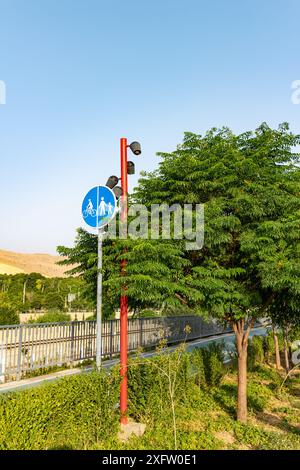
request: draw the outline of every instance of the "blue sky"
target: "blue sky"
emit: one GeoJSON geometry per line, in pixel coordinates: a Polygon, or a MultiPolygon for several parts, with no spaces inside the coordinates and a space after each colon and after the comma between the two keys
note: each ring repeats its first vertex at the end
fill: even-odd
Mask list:
{"type": "MultiPolygon", "coordinates": [[[[158,162],[157,151],[172,151],[181,140],[184,131],[205,132],[209,127],[227,125],[237,132],[252,129],[264,120],[273,126],[287,120],[294,131],[299,131],[300,107],[291,103],[291,83],[300,78],[300,34],[299,30],[300,4],[298,0],[142,0],[0,0],[0,79],[6,83],[6,105],[0,105],[0,207],[1,213],[0,248],[23,252],[42,252],[55,253],[57,244],[73,245],[76,227],[83,225],[80,214],[82,198],[91,187],[104,183],[111,174],[119,174],[119,138],[123,136],[142,142],[143,154],[135,160],[137,171],[154,169],[158,162]]],[[[137,175],[130,179],[130,188],[137,182],[137,175]]]]}

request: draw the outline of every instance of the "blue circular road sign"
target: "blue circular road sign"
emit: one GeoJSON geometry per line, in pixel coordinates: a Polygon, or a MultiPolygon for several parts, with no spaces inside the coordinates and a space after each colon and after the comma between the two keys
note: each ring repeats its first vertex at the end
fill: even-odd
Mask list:
{"type": "Polygon", "coordinates": [[[97,186],[90,190],[86,195],[83,201],[82,206],[82,215],[84,220],[87,225],[94,228],[100,228],[105,226],[115,215],[117,206],[116,201],[115,195],[111,189],[105,186],[97,186]]]}

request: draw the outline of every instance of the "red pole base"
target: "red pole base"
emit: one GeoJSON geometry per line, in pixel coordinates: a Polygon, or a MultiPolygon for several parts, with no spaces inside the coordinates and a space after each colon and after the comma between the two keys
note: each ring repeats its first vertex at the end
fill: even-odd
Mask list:
{"type": "Polygon", "coordinates": [[[120,400],[121,424],[127,424],[127,419],[126,415],[127,411],[127,357],[127,339],[128,327],[127,323],[128,317],[127,296],[123,295],[121,297],[120,327],[120,374],[121,378],[120,395],[120,400]]]}
{"type": "Polygon", "coordinates": [[[120,422],[122,425],[126,425],[128,424],[128,420],[126,416],[121,416],[120,421],[120,422]]]}

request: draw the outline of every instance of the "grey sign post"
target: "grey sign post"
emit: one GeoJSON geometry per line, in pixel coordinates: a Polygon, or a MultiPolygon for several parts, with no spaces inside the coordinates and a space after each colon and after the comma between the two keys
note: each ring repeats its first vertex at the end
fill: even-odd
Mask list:
{"type": "Polygon", "coordinates": [[[103,256],[102,249],[104,228],[115,215],[117,208],[115,193],[109,188],[105,186],[97,186],[89,191],[84,198],[82,205],[82,215],[86,224],[93,228],[98,230],[98,250],[97,283],[97,311],[96,334],[96,365],[97,369],[101,369],[102,349],[102,265],[103,256]]]}
{"type": "Polygon", "coordinates": [[[97,289],[97,300],[96,333],[96,366],[99,370],[101,366],[102,350],[102,258],[103,260],[102,252],[103,232],[103,228],[98,228],[98,258],[97,289]]]}

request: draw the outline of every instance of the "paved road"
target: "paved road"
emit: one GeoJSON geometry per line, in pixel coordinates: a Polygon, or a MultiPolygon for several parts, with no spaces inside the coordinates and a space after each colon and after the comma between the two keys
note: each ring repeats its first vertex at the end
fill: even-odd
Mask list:
{"type": "MultiPolygon", "coordinates": [[[[32,387],[39,386],[66,376],[74,375],[82,373],[86,373],[95,369],[91,366],[82,368],[67,369],[59,372],[23,380],[16,382],[11,382],[0,385],[0,393],[4,393],[21,390],[32,387]]],[[[226,333],[228,334],[219,335],[203,338],[187,343],[187,351],[191,351],[196,348],[202,348],[207,346],[212,343],[219,343],[223,341],[225,344],[225,359],[230,356],[230,353],[234,348],[235,335],[231,333],[226,333]]],[[[257,335],[266,335],[266,327],[259,327],[253,329],[250,334],[250,337],[257,335]]],[[[103,368],[111,368],[120,360],[118,359],[109,360],[103,361],[103,368]]],[[[150,352],[142,353],[142,357],[147,358],[154,356],[157,352],[154,351],[150,352]]],[[[177,346],[168,347],[168,351],[172,352],[177,346]]]]}

